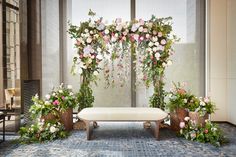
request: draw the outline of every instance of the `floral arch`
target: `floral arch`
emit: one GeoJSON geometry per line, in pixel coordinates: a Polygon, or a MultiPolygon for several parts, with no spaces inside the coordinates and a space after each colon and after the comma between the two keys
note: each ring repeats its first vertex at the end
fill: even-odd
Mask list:
{"type": "Polygon", "coordinates": [[[123,84],[127,75],[130,64],[127,61],[127,58],[133,57],[134,61],[131,64],[135,64],[134,69],[139,76],[139,80],[144,82],[147,88],[153,83],[154,88],[154,92],[150,99],[150,107],[158,107],[164,110],[165,104],[164,99],[165,95],[163,78],[166,67],[172,64],[170,57],[174,52],[172,46],[177,40],[176,36],[172,34],[171,17],[165,18],[157,18],[153,15],[150,20],[145,21],[141,19],[128,22],[125,22],[118,18],[110,24],[106,24],[102,18],[93,21],[94,13],[90,11],[89,14],[92,17],[87,21],[81,22],[80,26],[70,25],[68,32],[73,40],[75,38],[75,48],[78,50],[73,59],[73,64],[71,72],[73,74],[79,74],[83,78],[78,96],[79,102],[79,110],[80,110],[86,107],[91,107],[94,99],[90,85],[91,82],[96,82],[97,76],[103,70],[107,85],[108,86],[114,83],[114,66],[117,66],[119,72],[117,74],[119,78],[119,83],[123,84]],[[112,66],[110,68],[109,64],[110,62],[112,66]]]}

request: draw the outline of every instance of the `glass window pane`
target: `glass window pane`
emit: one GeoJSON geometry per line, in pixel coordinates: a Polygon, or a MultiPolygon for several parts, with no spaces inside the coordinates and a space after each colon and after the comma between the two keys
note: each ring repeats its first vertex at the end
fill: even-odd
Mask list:
{"type": "MultiPolygon", "coordinates": [[[[90,9],[95,12],[96,12],[98,17],[102,17],[109,22],[111,22],[117,18],[121,18],[126,21],[131,19],[130,18],[130,1],[128,0],[85,0],[87,1],[81,0],[72,0],[72,11],[71,16],[72,14],[71,20],[73,24],[79,25],[81,21],[89,20],[87,19],[89,18],[88,13],[89,9],[90,9]]],[[[98,86],[93,87],[94,91],[95,101],[94,106],[131,106],[131,96],[130,81],[130,77],[127,81],[127,84],[123,87],[115,86],[115,88],[111,87],[107,89],[103,88],[105,87],[104,78],[102,73],[100,73],[100,81],[98,81],[98,86]]],[[[68,83],[71,84],[78,89],[79,85],[78,83],[79,77],[77,77],[71,76],[70,71],[71,66],[72,62],[72,58],[76,50],[72,50],[73,45],[73,41],[71,41],[71,48],[68,53],[66,64],[67,64],[67,69],[68,73],[66,77],[67,77],[68,83]]]]}
{"type": "MultiPolygon", "coordinates": [[[[136,0],[136,15],[137,19],[142,18],[146,20],[150,18],[152,14],[158,17],[166,17],[171,16],[173,19],[173,26],[174,34],[181,38],[180,42],[176,43],[174,48],[176,52],[172,58],[174,64],[166,69],[166,89],[169,90],[172,81],[179,82],[184,81],[188,83],[189,87],[195,94],[203,96],[204,94],[204,35],[205,37],[204,30],[204,16],[201,16],[203,10],[204,13],[204,0],[183,0],[179,1],[173,0],[136,0]]],[[[151,89],[145,92],[144,87],[138,87],[137,94],[137,99],[138,106],[143,106],[147,104],[148,98],[152,93],[151,89]],[[145,100],[139,97],[146,94],[145,100]]]]}

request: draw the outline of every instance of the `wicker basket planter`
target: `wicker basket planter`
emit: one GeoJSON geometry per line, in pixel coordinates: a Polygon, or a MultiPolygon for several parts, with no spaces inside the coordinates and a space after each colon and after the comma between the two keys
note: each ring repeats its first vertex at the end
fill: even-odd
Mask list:
{"type": "Polygon", "coordinates": [[[209,115],[210,114],[205,114],[204,116],[200,116],[198,112],[189,112],[189,115],[190,119],[196,123],[196,125],[205,126],[205,120],[208,119],[209,115]]]}
{"type": "Polygon", "coordinates": [[[65,130],[70,131],[73,129],[73,110],[74,109],[70,108],[65,111],[60,113],[60,120],[63,125],[64,125],[65,129],[65,130]]]}
{"type": "Polygon", "coordinates": [[[179,123],[180,125],[180,122],[184,121],[184,119],[187,115],[188,117],[188,113],[186,109],[182,108],[179,108],[177,109],[173,112],[170,113],[170,126],[172,130],[177,132],[178,131],[180,130],[179,123]]]}
{"type": "Polygon", "coordinates": [[[41,117],[40,119],[45,121],[46,122],[54,120],[58,117],[52,113],[48,113],[48,114],[41,117]]]}

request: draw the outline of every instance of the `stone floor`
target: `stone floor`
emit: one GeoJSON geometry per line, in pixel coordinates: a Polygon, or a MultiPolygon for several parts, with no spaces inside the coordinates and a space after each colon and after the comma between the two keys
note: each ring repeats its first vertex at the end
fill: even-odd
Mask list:
{"type": "Polygon", "coordinates": [[[99,123],[100,127],[94,130],[94,138],[91,142],[86,140],[86,135],[84,131],[73,131],[71,135],[67,139],[39,144],[21,145],[13,142],[18,136],[8,136],[5,142],[0,144],[0,156],[15,157],[26,156],[31,157],[35,156],[40,157],[54,156],[58,157],[63,156],[72,156],[85,157],[83,156],[100,157],[106,156],[113,157],[113,156],[120,157],[126,156],[128,157],[161,156],[197,156],[195,157],[204,156],[236,156],[236,127],[228,124],[220,124],[220,126],[224,131],[230,141],[229,143],[219,148],[217,148],[209,144],[205,144],[196,142],[188,141],[182,138],[176,137],[174,133],[167,129],[162,129],[160,133],[160,141],[156,141],[153,137],[151,133],[142,128],[142,123],[123,123],[99,123]]]}

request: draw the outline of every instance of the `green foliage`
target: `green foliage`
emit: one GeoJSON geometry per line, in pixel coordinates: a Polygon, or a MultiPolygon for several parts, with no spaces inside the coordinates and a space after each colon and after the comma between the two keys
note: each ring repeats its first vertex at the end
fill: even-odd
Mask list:
{"type": "Polygon", "coordinates": [[[204,127],[198,126],[191,120],[190,120],[186,122],[184,127],[180,130],[180,135],[188,140],[196,141],[204,143],[210,143],[213,145],[218,147],[227,142],[227,141],[223,134],[222,130],[218,127],[218,125],[209,121],[207,121],[204,127]]]}
{"type": "Polygon", "coordinates": [[[90,107],[92,107],[92,103],[94,102],[94,98],[92,90],[89,86],[88,84],[84,83],[82,83],[80,89],[80,90],[77,95],[77,100],[79,104],[79,106],[78,110],[80,111],[85,108],[90,107]]]}
{"type": "Polygon", "coordinates": [[[177,84],[173,83],[174,87],[172,90],[173,91],[170,91],[168,95],[169,95],[169,102],[166,106],[167,110],[168,108],[170,112],[176,111],[175,110],[178,108],[188,108],[188,105],[191,100],[195,98],[195,97],[184,89],[184,85],[182,85],[178,82],[177,84]]]}
{"type": "Polygon", "coordinates": [[[28,144],[38,142],[50,141],[61,138],[64,138],[68,136],[68,133],[64,130],[64,126],[59,122],[55,121],[51,121],[49,122],[41,122],[34,124],[30,125],[32,126],[21,127],[19,133],[20,135],[19,142],[23,144],[28,144]]]}

